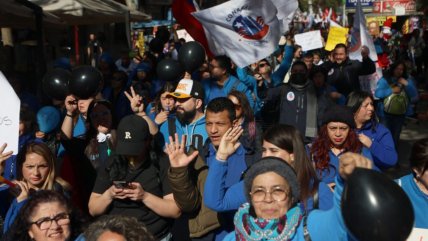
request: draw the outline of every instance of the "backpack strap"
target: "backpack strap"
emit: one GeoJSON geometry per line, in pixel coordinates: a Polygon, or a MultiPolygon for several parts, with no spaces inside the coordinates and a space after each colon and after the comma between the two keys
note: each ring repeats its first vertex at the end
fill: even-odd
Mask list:
{"type": "Polygon", "coordinates": [[[313,196],[313,209],[318,209],[319,207],[319,192],[318,187],[317,189],[313,196]]]}
{"type": "Polygon", "coordinates": [[[307,220],[308,214],[305,214],[303,218],[303,228],[304,240],[307,241],[311,241],[311,236],[310,238],[309,231],[307,225],[307,220]]]}
{"type": "Polygon", "coordinates": [[[168,123],[168,128],[169,136],[174,137],[174,136],[176,132],[176,118],[172,117],[167,119],[168,123]]]}

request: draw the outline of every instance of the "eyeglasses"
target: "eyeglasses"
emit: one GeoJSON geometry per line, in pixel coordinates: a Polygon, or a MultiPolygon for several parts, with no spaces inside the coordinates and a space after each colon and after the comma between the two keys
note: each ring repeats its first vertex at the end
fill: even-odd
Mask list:
{"type": "Polygon", "coordinates": [[[266,66],[268,64],[266,63],[261,63],[257,66],[260,68],[262,68],[266,66]]]}
{"type": "Polygon", "coordinates": [[[69,214],[65,213],[62,213],[58,214],[52,218],[48,217],[41,218],[38,220],[30,223],[31,225],[34,224],[41,230],[46,230],[50,228],[52,224],[52,221],[55,221],[59,226],[68,225],[70,222],[69,214]]]}
{"type": "Polygon", "coordinates": [[[258,188],[250,192],[251,197],[254,202],[261,202],[265,200],[268,193],[270,194],[272,200],[273,199],[275,201],[282,201],[286,200],[288,195],[286,191],[283,188],[279,187],[274,187],[274,188],[269,191],[268,191],[263,188],[258,188]]]}

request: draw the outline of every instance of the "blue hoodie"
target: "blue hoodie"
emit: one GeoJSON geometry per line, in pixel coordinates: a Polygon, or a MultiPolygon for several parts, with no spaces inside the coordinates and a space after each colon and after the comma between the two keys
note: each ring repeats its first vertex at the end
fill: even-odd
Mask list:
{"type": "MultiPolygon", "coordinates": [[[[186,135],[186,146],[188,149],[191,145],[201,151],[205,142],[208,137],[205,126],[205,116],[202,116],[197,120],[192,123],[188,124],[188,125],[180,123],[178,119],[175,119],[176,132],[180,141],[182,135],[186,135]]],[[[160,129],[160,133],[162,134],[165,144],[169,142],[169,125],[168,120],[161,125],[160,129]]]]}
{"type": "Polygon", "coordinates": [[[397,162],[397,154],[392,136],[390,131],[383,125],[379,123],[375,124],[373,129],[373,123],[369,121],[364,124],[361,129],[356,129],[358,134],[363,134],[370,138],[372,142],[372,144],[369,149],[371,154],[373,158],[374,164],[381,170],[389,168],[394,166],[397,162]]]}

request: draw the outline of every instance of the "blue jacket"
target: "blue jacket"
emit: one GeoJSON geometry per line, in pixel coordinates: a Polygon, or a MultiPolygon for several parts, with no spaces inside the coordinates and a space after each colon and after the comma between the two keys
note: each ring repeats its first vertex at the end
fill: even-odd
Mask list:
{"type": "MultiPolygon", "coordinates": [[[[325,169],[324,168],[321,172],[318,170],[316,170],[319,179],[323,182],[327,184],[333,184],[335,180],[335,178],[338,174],[339,170],[339,156],[336,156],[330,149],[329,154],[330,160],[329,164],[329,168],[325,169]]],[[[372,156],[368,148],[363,147],[361,152],[360,154],[371,160],[373,160],[372,156]]],[[[378,170],[375,165],[372,169],[378,170]]]]}
{"type": "MultiPolygon", "coordinates": [[[[242,144],[228,159],[228,165],[225,165],[225,169],[223,171],[222,176],[218,176],[216,166],[219,165],[219,161],[216,158],[216,151],[213,145],[209,144],[208,148],[208,152],[206,156],[206,160],[208,167],[208,173],[207,178],[205,183],[203,196],[204,204],[209,208],[214,210],[216,209],[211,207],[219,201],[214,199],[216,195],[209,195],[214,192],[218,192],[216,182],[220,182],[219,177],[221,177],[221,181],[225,188],[233,187],[236,184],[240,182],[242,175],[247,168],[246,158],[246,152],[242,144]]],[[[236,209],[225,209],[219,214],[221,221],[221,228],[216,235],[216,240],[221,240],[229,232],[233,231],[233,217],[235,213],[236,209]]]]}
{"type": "Polygon", "coordinates": [[[214,88],[219,88],[216,83],[217,82],[213,79],[206,79],[202,81],[203,86],[205,90],[205,101],[204,99],[205,104],[207,104],[213,99],[219,97],[227,97],[227,95],[231,92],[233,88],[240,92],[245,93],[248,99],[250,105],[253,110],[254,110],[255,104],[254,98],[249,88],[244,84],[238,80],[235,76],[231,75],[229,75],[229,77],[224,84],[224,85],[221,89],[222,91],[222,95],[215,95],[210,93],[212,93],[214,88]]]}
{"type": "MultiPolygon", "coordinates": [[[[187,125],[180,123],[177,117],[175,121],[176,128],[176,132],[178,135],[180,141],[182,135],[186,135],[186,147],[194,146],[197,150],[202,150],[204,144],[208,137],[205,126],[205,115],[192,123],[187,125]]],[[[165,141],[161,143],[169,143],[169,128],[168,120],[162,124],[160,128],[160,132],[164,140],[165,141]]]]}
{"type": "MultiPolygon", "coordinates": [[[[343,182],[339,176],[336,180],[336,186],[334,194],[333,207],[327,211],[323,210],[315,210],[309,214],[307,221],[307,226],[310,237],[312,241],[337,241],[348,240],[348,236],[344,222],[342,217],[340,203],[341,197],[343,190],[343,182]]],[[[291,239],[293,241],[305,241],[304,235],[303,222],[301,221],[294,235],[291,239]]],[[[232,232],[225,237],[224,241],[232,241],[236,240],[235,232],[232,232]]]]}
{"type": "Polygon", "coordinates": [[[14,199],[9,209],[5,218],[5,220],[3,228],[3,233],[6,233],[18,215],[20,210],[28,200],[29,199],[26,199],[18,203],[16,199],[14,199]]]}
{"type": "Polygon", "coordinates": [[[390,131],[383,125],[379,123],[376,123],[373,129],[373,123],[369,121],[365,123],[361,129],[356,130],[359,135],[361,133],[367,136],[371,139],[372,143],[371,147],[369,149],[371,154],[373,158],[374,164],[381,170],[389,168],[394,166],[397,162],[397,154],[392,136],[390,131]]]}
{"type": "MultiPolygon", "coordinates": [[[[382,100],[392,94],[392,89],[390,85],[387,80],[383,77],[377,82],[377,86],[375,92],[375,97],[380,99],[382,100]]],[[[408,78],[408,84],[404,89],[411,103],[415,103],[418,99],[418,92],[413,80],[410,78],[408,78]]],[[[383,101],[379,101],[377,114],[378,113],[379,117],[383,117],[384,115],[384,108],[383,101]]],[[[409,104],[407,108],[407,110],[405,114],[408,116],[414,114],[413,107],[409,104]]],[[[393,78],[391,83],[397,83],[397,80],[393,78]]]]}
{"type": "MultiPolygon", "coordinates": [[[[204,200],[205,205],[214,211],[221,212],[233,210],[237,210],[242,204],[248,201],[244,192],[244,184],[242,180],[231,186],[226,185],[225,178],[229,172],[228,167],[229,158],[227,162],[225,162],[216,159],[211,161],[207,178],[205,185],[204,200]]],[[[319,203],[319,209],[323,210],[327,210],[331,208],[333,204],[333,194],[328,186],[324,183],[320,182],[318,187],[319,203]]],[[[313,210],[313,197],[307,200],[306,212],[309,212],[313,210]]]]}
{"type": "Polygon", "coordinates": [[[415,217],[414,226],[415,228],[419,228],[428,229],[428,218],[427,214],[428,206],[428,195],[422,192],[415,182],[411,173],[396,180],[397,184],[398,183],[408,196],[412,204],[414,212],[415,217]]]}

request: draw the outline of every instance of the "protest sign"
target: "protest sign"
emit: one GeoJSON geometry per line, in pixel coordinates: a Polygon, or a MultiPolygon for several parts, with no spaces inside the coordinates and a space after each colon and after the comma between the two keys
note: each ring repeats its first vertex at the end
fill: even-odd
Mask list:
{"type": "Polygon", "coordinates": [[[329,51],[333,50],[337,44],[341,43],[346,44],[347,40],[348,30],[348,28],[336,27],[330,27],[330,28],[325,49],[329,51]]]}
{"type": "Polygon", "coordinates": [[[195,41],[191,36],[185,29],[180,29],[182,30],[177,30],[176,32],[179,39],[182,38],[186,40],[186,42],[195,41]]]}
{"type": "Polygon", "coordinates": [[[7,143],[7,146],[4,152],[13,151],[14,155],[18,153],[19,126],[20,100],[4,75],[0,71],[0,96],[2,96],[2,105],[0,108],[0,145],[3,145],[3,143],[7,143]]]}
{"type": "Polygon", "coordinates": [[[311,31],[300,34],[296,34],[294,37],[295,39],[295,43],[301,46],[303,51],[307,51],[315,49],[322,48],[323,44],[321,34],[319,30],[315,30],[317,31],[311,31]]]}
{"type": "Polygon", "coordinates": [[[413,229],[410,235],[407,239],[407,241],[428,241],[428,229],[417,228],[413,228],[413,229]]]}

